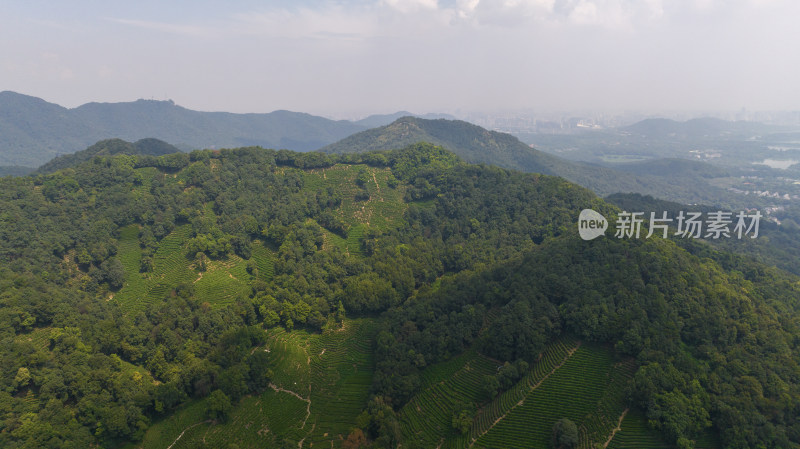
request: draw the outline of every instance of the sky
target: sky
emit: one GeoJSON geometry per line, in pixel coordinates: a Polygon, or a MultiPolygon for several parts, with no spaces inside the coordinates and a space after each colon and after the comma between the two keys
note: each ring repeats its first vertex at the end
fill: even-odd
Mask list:
{"type": "Polygon", "coordinates": [[[285,109],[343,118],[405,110],[417,113],[434,112],[531,110],[547,111],[590,110],[800,110],[800,2],[793,0],[510,0],[212,1],[132,2],[81,0],[67,2],[9,1],[0,5],[0,90],[13,90],[72,108],[89,101],[110,102],[168,98],[187,108],[206,111],[261,112],[285,109]]]}

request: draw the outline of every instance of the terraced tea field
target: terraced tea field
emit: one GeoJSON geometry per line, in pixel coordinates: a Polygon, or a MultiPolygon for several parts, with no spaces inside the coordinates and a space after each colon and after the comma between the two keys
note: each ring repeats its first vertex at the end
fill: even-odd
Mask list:
{"type": "MultiPolygon", "coordinates": [[[[139,229],[135,224],[122,229],[118,240],[119,256],[126,273],[124,285],[114,296],[124,310],[129,313],[143,310],[166,295],[179,284],[191,282],[195,285],[196,296],[200,301],[208,302],[214,307],[222,307],[232,302],[238,297],[246,297],[250,291],[250,282],[253,278],[246,270],[246,261],[233,254],[225,260],[208,262],[206,271],[200,274],[190,269],[191,261],[186,258],[186,245],[191,232],[190,224],[178,226],[160,241],[154,256],[154,267],[152,273],[140,273],[141,250],[138,239],[139,229]]],[[[253,249],[257,264],[266,276],[271,276],[272,270],[271,255],[268,249],[256,244],[253,249]]]]}
{"type": "Polygon", "coordinates": [[[142,443],[129,448],[166,448],[173,444],[172,449],[205,447],[224,448],[230,441],[236,441],[239,448],[303,447],[341,447],[341,442],[355,424],[356,418],[366,404],[373,373],[372,339],[377,329],[372,320],[346,320],[343,329],[315,335],[301,330],[287,332],[280,328],[270,330],[267,346],[258,350],[269,350],[274,377],[270,389],[258,396],[245,397],[234,408],[227,422],[216,423],[205,420],[205,400],[195,401],[149,429],[142,443]]]}
{"type": "Polygon", "coordinates": [[[223,307],[233,302],[238,298],[246,299],[251,291],[249,282],[253,279],[246,269],[246,262],[238,256],[229,255],[227,260],[221,261],[209,261],[205,272],[202,272],[194,282],[196,297],[204,302],[209,302],[214,308],[223,307]]]}
{"type": "Polygon", "coordinates": [[[148,430],[142,442],[134,445],[129,445],[127,449],[140,448],[154,448],[189,449],[201,447],[216,448],[226,448],[231,441],[236,441],[237,447],[254,449],[266,447],[284,447],[285,442],[292,442],[295,446],[302,436],[299,429],[306,415],[306,403],[290,395],[272,390],[268,390],[258,396],[243,398],[239,405],[234,409],[225,423],[215,423],[205,418],[206,400],[197,400],[183,407],[162,421],[154,423],[148,430]]]}
{"type": "MultiPolygon", "coordinates": [[[[470,430],[467,445],[471,444],[481,436],[486,433],[512,409],[525,399],[532,389],[537,388],[543,380],[550,376],[579,346],[576,340],[565,338],[551,344],[546,348],[538,362],[532,365],[527,375],[520,380],[517,384],[480,409],[470,430]]],[[[454,444],[449,447],[465,447],[464,442],[460,444],[454,444]]]]}
{"type": "Polygon", "coordinates": [[[622,392],[625,384],[632,374],[633,363],[615,361],[612,350],[603,346],[566,343],[566,353],[561,343],[542,359],[549,366],[535,367],[530,371],[537,372],[522,380],[523,385],[515,394],[524,393],[524,398],[515,403],[511,404],[516,397],[512,394],[505,398],[501,397],[488,410],[486,419],[479,415],[476,421],[482,430],[470,443],[471,448],[514,448],[549,447],[553,424],[559,419],[567,417],[579,425],[583,447],[590,447],[590,443],[602,442],[602,435],[608,435],[624,409],[622,392]],[[501,410],[503,415],[491,421],[501,410]],[[559,363],[559,355],[565,355],[559,363]],[[491,422],[487,429],[487,421],[491,422]]]}
{"type": "Polygon", "coordinates": [[[338,164],[333,167],[303,171],[304,189],[319,190],[329,187],[335,188],[343,197],[342,203],[336,213],[344,222],[353,227],[359,224],[382,230],[390,229],[402,215],[406,208],[403,198],[404,192],[403,188],[389,188],[388,183],[391,176],[391,170],[387,168],[378,168],[361,165],[357,166],[338,164]],[[364,190],[355,183],[361,169],[366,170],[370,180],[363,185],[370,198],[369,200],[355,201],[356,194],[364,190]]]}
{"type": "Polygon", "coordinates": [[[456,439],[460,436],[450,423],[459,403],[479,403],[481,399],[481,386],[486,375],[494,374],[497,369],[497,363],[471,350],[448,361],[431,366],[424,371],[421,390],[400,412],[401,426],[405,441],[414,442],[414,447],[438,447],[444,440],[456,439]]]}
{"type": "Polygon", "coordinates": [[[653,432],[647,425],[647,419],[641,412],[634,410],[626,415],[620,426],[620,430],[616,433],[608,446],[608,449],[669,449],[673,448],[656,432],[653,432]]]}
{"type": "Polygon", "coordinates": [[[259,278],[265,281],[270,280],[274,275],[274,255],[271,250],[259,241],[254,241],[252,247],[252,259],[255,260],[258,271],[259,278]]]}
{"type": "MultiPolygon", "coordinates": [[[[636,410],[632,410],[625,417],[620,426],[620,430],[615,435],[608,445],[607,449],[671,449],[674,447],[667,443],[659,433],[649,428],[647,423],[647,419],[643,412],[636,410]]],[[[709,430],[704,433],[695,441],[695,449],[719,449],[721,446],[718,436],[713,431],[709,430]]]]}
{"type": "Polygon", "coordinates": [[[363,253],[361,242],[362,242],[364,235],[365,228],[363,224],[359,224],[354,226],[349,230],[347,239],[346,240],[346,248],[349,253],[355,255],[362,255],[363,253]]]}
{"type": "Polygon", "coordinates": [[[433,448],[454,449],[477,448],[549,448],[553,423],[564,416],[578,423],[581,440],[579,447],[588,449],[607,440],[625,408],[625,389],[635,369],[634,360],[616,360],[611,349],[603,346],[580,343],[571,337],[563,337],[548,346],[539,360],[518,383],[489,402],[481,404],[480,388],[485,376],[496,372],[498,363],[471,351],[426,369],[423,373],[421,390],[399,413],[406,448],[433,448]],[[453,429],[451,421],[457,403],[473,402],[480,405],[469,432],[462,434],[453,429]]]}

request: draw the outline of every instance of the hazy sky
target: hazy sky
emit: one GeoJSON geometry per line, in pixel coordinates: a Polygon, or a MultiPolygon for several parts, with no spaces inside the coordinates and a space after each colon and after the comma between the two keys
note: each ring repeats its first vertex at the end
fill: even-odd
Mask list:
{"type": "Polygon", "coordinates": [[[130,101],[139,98],[170,99],[190,109],[259,112],[284,109],[336,116],[407,109],[414,112],[531,109],[542,110],[596,109],[683,110],[800,110],[800,0],[497,0],[227,1],[173,1],[168,6],[156,1],[94,1],[46,2],[30,0],[4,2],[0,9],[0,90],[13,90],[70,107],[91,101],[130,101]]]}

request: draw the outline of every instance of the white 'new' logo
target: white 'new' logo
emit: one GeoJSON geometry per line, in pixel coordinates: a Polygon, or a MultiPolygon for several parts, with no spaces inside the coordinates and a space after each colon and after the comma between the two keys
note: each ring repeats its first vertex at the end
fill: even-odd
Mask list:
{"type": "Polygon", "coordinates": [[[601,214],[591,209],[585,209],[580,212],[578,223],[580,237],[584,240],[591,240],[605,234],[605,232],[608,227],[608,222],[601,214]]]}

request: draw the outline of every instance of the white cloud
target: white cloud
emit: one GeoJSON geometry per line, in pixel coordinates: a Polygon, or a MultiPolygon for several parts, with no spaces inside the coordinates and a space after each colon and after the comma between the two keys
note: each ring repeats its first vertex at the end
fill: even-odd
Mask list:
{"type": "Polygon", "coordinates": [[[574,22],[581,24],[590,24],[598,22],[598,15],[597,6],[592,2],[581,0],[572,10],[569,16],[574,22]]]}
{"type": "Polygon", "coordinates": [[[403,13],[417,12],[423,10],[438,10],[438,0],[383,0],[382,3],[403,13]]]}
{"type": "Polygon", "coordinates": [[[270,36],[293,39],[302,38],[318,38],[355,41],[379,37],[399,37],[415,39],[426,33],[434,36],[446,33],[446,28],[475,27],[522,28],[539,26],[544,23],[565,23],[574,26],[599,25],[609,28],[627,29],[639,22],[657,19],[663,15],[662,0],[456,0],[445,4],[437,0],[377,0],[373,3],[348,4],[338,3],[325,3],[317,7],[279,8],[267,8],[221,16],[212,23],[203,24],[162,22],[127,18],[111,18],[107,20],[133,27],[182,36],[219,38],[239,35],[270,36]]]}
{"type": "MultiPolygon", "coordinates": [[[[165,15],[139,8],[120,9],[110,6],[93,17],[59,15],[43,18],[32,12],[29,18],[0,17],[0,65],[7,88],[59,98],[82,96],[81,101],[137,98],[167,92],[178,102],[203,109],[262,111],[283,108],[315,112],[363,108],[378,110],[405,109],[419,111],[460,107],[468,108],[526,106],[565,108],[583,105],[621,107],[653,106],[716,106],[800,105],[793,82],[800,74],[796,17],[800,16],[800,2],[793,0],[328,0],[309,2],[263,2],[259,9],[237,2],[202,13],[165,15]],[[100,97],[103,88],[111,97],[100,97]]],[[[63,99],[64,103],[79,104],[77,99],[63,99]]]]}

